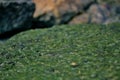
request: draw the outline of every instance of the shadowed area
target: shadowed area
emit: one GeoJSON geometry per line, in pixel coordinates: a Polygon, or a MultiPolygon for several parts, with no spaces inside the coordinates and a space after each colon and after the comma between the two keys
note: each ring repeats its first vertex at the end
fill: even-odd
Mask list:
{"type": "Polygon", "coordinates": [[[39,28],[41,29],[48,28],[52,27],[53,25],[51,22],[47,21],[48,22],[40,21],[39,21],[35,19],[33,19],[32,24],[30,28],[21,28],[13,29],[12,31],[8,31],[2,34],[0,34],[0,40],[6,40],[19,33],[27,30],[39,28]]]}

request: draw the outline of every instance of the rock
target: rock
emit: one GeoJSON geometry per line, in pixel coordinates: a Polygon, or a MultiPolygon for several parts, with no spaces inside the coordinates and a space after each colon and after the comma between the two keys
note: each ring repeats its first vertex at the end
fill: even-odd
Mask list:
{"type": "Polygon", "coordinates": [[[115,5],[118,4],[119,5],[120,4],[120,0],[97,0],[97,2],[101,4],[102,3],[106,3],[111,5],[115,5]]]}
{"type": "Polygon", "coordinates": [[[83,23],[96,23],[101,24],[106,22],[107,20],[107,18],[108,20],[111,15],[110,11],[107,6],[108,5],[103,4],[105,5],[99,4],[94,4],[92,5],[91,5],[87,11],[88,12],[86,12],[81,15],[79,15],[74,18],[72,18],[74,19],[70,21],[70,24],[74,24],[83,23]]]}
{"type": "Polygon", "coordinates": [[[120,6],[118,5],[114,5],[113,7],[112,5],[110,9],[111,13],[110,11],[111,15],[109,19],[106,19],[108,20],[104,23],[106,24],[118,22],[119,24],[120,20],[120,6]]]}
{"type": "Polygon", "coordinates": [[[0,3],[0,38],[5,37],[9,35],[11,35],[23,30],[28,29],[31,27],[33,18],[33,14],[35,10],[35,5],[32,0],[8,0],[10,1],[5,0],[1,0],[0,3]]]}
{"type": "Polygon", "coordinates": [[[70,64],[72,68],[73,66],[74,68],[79,66],[80,65],[75,62],[73,62],[70,64]]]}
{"type": "Polygon", "coordinates": [[[83,14],[76,16],[68,23],[71,24],[79,24],[84,23],[88,23],[89,18],[89,14],[87,13],[83,13],[83,14]]]}
{"type": "MultiPolygon", "coordinates": [[[[114,0],[116,1],[110,0],[111,1],[97,0],[32,0],[34,1],[36,5],[36,9],[34,14],[34,18],[38,19],[40,21],[44,21],[45,23],[49,23],[49,25],[62,24],[67,24],[67,23],[71,24],[88,23],[96,23],[101,24],[101,23],[103,24],[110,23],[112,18],[111,17],[114,13],[112,12],[115,12],[119,14],[120,12],[119,6],[116,10],[117,11],[113,11],[109,10],[111,9],[111,4],[109,3],[119,3],[119,0],[114,0]]],[[[117,15],[117,20],[116,18],[115,22],[118,21],[118,17],[119,18],[117,15]]],[[[113,20],[112,22],[114,22],[113,20]]]]}
{"type": "Polygon", "coordinates": [[[106,4],[100,5],[102,4],[96,4],[92,5],[88,11],[89,17],[89,23],[103,23],[109,18],[111,14],[110,15],[110,10],[108,9],[106,4]]]}
{"type": "Polygon", "coordinates": [[[120,16],[120,5],[118,6],[116,6],[115,10],[116,14],[119,14],[120,16]]]}
{"type": "MultiPolygon", "coordinates": [[[[69,23],[69,24],[88,23],[102,23],[107,24],[113,22],[120,22],[120,7],[119,5],[117,6],[112,4],[112,8],[110,7],[105,3],[106,1],[102,3],[101,0],[8,0],[10,1],[4,0],[0,0],[0,39],[3,38],[10,37],[22,31],[30,29],[39,28],[43,28],[50,27],[56,24],[65,24],[69,23]]],[[[111,1],[107,3],[109,3],[112,1],[117,3],[119,4],[120,2],[119,0],[114,1],[112,0],[111,1]]]]}
{"type": "Polygon", "coordinates": [[[36,18],[40,20],[41,21],[51,21],[51,24],[62,24],[67,23],[75,16],[80,13],[85,11],[91,4],[95,2],[95,0],[32,0],[35,2],[36,6],[36,10],[34,14],[34,18],[36,18]]]}

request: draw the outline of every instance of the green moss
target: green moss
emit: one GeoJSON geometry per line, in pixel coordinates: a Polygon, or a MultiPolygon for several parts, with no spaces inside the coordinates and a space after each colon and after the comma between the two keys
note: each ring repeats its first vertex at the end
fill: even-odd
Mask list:
{"type": "Polygon", "coordinates": [[[119,80],[120,78],[120,28],[120,24],[103,25],[87,24],[81,24],[79,25],[74,25],[70,26],[66,25],[58,26],[54,26],[53,28],[32,30],[20,33],[8,40],[4,42],[0,42],[0,80],[119,80]]]}

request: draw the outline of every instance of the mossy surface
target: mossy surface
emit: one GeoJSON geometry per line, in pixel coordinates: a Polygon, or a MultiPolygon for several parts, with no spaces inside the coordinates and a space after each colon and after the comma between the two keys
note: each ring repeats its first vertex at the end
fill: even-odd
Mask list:
{"type": "Polygon", "coordinates": [[[51,28],[45,29],[40,29],[32,30],[20,33],[8,40],[4,42],[0,41],[0,80],[120,80],[120,24],[103,25],[87,24],[81,24],[77,25],[73,25],[69,26],[70,25],[55,26],[51,28]]]}

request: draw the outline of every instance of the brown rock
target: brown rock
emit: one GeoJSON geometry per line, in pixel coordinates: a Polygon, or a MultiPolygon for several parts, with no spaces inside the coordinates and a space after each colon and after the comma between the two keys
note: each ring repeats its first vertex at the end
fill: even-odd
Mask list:
{"type": "Polygon", "coordinates": [[[88,13],[84,13],[84,14],[79,15],[75,17],[71,20],[69,24],[79,24],[84,23],[88,23],[89,18],[89,14],[88,13]]]}
{"type": "Polygon", "coordinates": [[[34,1],[36,5],[36,9],[34,15],[34,17],[37,17],[48,12],[49,12],[53,11],[55,7],[54,0],[32,0],[34,1]]]}
{"type": "Polygon", "coordinates": [[[105,4],[101,5],[95,4],[93,5],[92,5],[88,11],[89,15],[89,19],[90,17],[89,22],[90,23],[104,23],[110,16],[110,12],[107,8],[107,6],[105,4]]]}
{"type": "Polygon", "coordinates": [[[94,4],[92,5],[91,5],[87,12],[82,14],[82,15],[77,16],[74,18],[72,19],[74,20],[71,20],[70,24],[74,24],[83,23],[105,23],[106,21],[110,16],[111,15],[109,10],[105,4],[103,5],[98,4],[94,4]]]}
{"type": "Polygon", "coordinates": [[[62,23],[66,23],[73,17],[77,14],[81,12],[85,12],[84,11],[88,6],[90,4],[94,2],[96,0],[32,0],[35,2],[36,6],[36,10],[34,14],[35,19],[36,18],[40,17],[39,19],[41,20],[40,18],[42,17],[42,21],[43,20],[46,19],[48,20],[52,18],[50,18],[52,15],[53,19],[54,17],[55,23],[59,24],[62,23]],[[43,15],[45,16],[41,16],[42,15],[43,15]]]}

